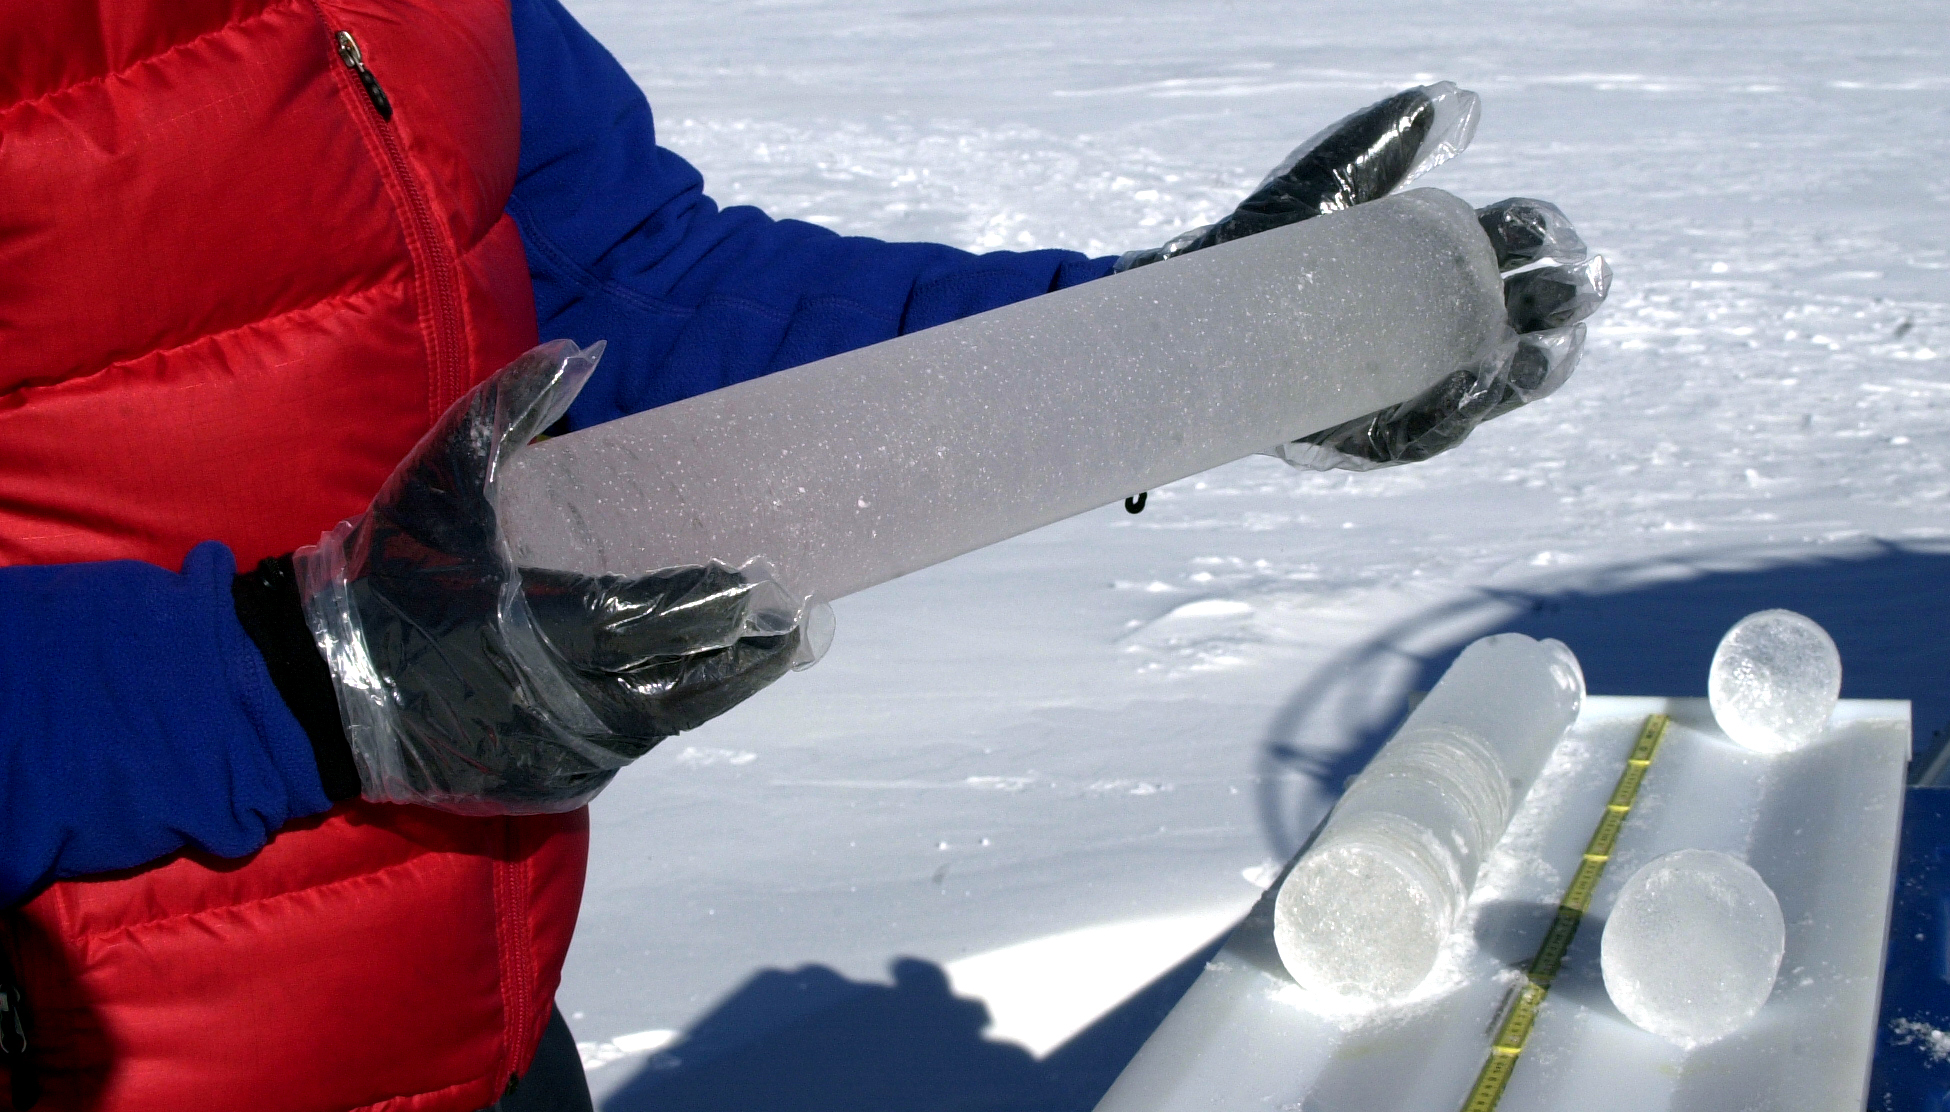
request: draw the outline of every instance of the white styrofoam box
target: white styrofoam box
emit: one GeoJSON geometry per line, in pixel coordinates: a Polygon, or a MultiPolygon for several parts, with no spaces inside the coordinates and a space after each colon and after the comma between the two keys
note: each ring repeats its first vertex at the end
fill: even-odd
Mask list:
{"type": "Polygon", "coordinates": [[[1507,1112],[1610,1112],[1862,1109],[1866,1095],[1910,741],[1908,702],[1843,700],[1822,742],[1798,752],[1766,757],[1740,748],[1718,731],[1705,699],[1592,697],[1524,801],[1428,981],[1404,1001],[1361,1017],[1323,1011],[1282,970],[1270,934],[1274,884],[1108,1092],[1097,1112],[1150,1112],[1258,1108],[1298,1112],[1458,1112],[1481,1069],[1506,1000],[1539,946],[1647,715],[1667,713],[1673,721],[1499,1106],[1507,1112]],[[1684,847],[1720,850],[1746,859],[1778,896],[1788,929],[1786,955],[1772,996],[1752,1023],[1724,1039],[1688,1051],[1632,1026],[1606,996],[1598,961],[1604,919],[1621,885],[1641,864],[1684,847]]]}

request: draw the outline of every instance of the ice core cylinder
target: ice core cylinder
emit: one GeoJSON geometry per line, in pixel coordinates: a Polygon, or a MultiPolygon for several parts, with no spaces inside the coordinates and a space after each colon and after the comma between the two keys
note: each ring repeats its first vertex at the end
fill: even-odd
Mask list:
{"type": "Polygon", "coordinates": [[[1284,879],[1275,900],[1273,937],[1282,961],[1297,983],[1339,1008],[1365,1009],[1410,992],[1425,979],[1476,881],[1478,871],[1555,745],[1579,714],[1585,690],[1577,660],[1563,644],[1512,633],[1486,637],[1470,645],[1345,793],[1319,834],[1284,879]]]}
{"type": "Polygon", "coordinates": [[[1450,194],[1424,188],[1040,297],[557,438],[521,455],[502,478],[501,519],[521,564],[592,573],[634,573],[713,559],[735,566],[761,558],[792,593],[829,600],[1407,399],[1509,341],[1497,260],[1469,205],[1450,194]]]}

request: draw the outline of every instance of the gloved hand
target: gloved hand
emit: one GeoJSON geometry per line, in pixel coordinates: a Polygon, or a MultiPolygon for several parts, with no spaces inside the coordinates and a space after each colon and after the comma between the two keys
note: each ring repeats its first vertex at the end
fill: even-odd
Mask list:
{"type": "Polygon", "coordinates": [[[480,815],[571,810],[592,798],[620,769],[664,738],[720,714],[784,673],[801,647],[803,608],[758,567],[684,566],[635,577],[595,576],[516,567],[496,518],[497,478],[510,459],[563,413],[596,365],[601,344],[582,352],[565,340],[533,349],[458,401],[397,469],[363,516],[344,523],[292,557],[307,620],[328,664],[365,797],[480,815]]]}
{"type": "Polygon", "coordinates": [[[1448,82],[1408,89],[1338,121],[1295,148],[1231,214],[1216,223],[1184,232],[1161,247],[1125,253],[1116,263],[1118,272],[1380,199],[1463,150],[1472,140],[1479,113],[1479,97],[1448,82]]]}
{"type": "MultiPolygon", "coordinates": [[[[1513,197],[1477,212],[1505,273],[1505,297],[1513,339],[1486,363],[1459,369],[1415,399],[1268,450],[1299,468],[1360,470],[1425,459],[1458,444],[1483,421],[1551,393],[1569,377],[1581,352],[1586,330],[1579,322],[1596,310],[1608,292],[1611,272],[1602,257],[1592,257],[1562,212],[1545,202],[1513,197]]],[[[1480,112],[1477,95],[1444,82],[1406,90],[1341,120],[1296,148],[1233,213],[1212,225],[1187,231],[1161,247],[1127,253],[1117,263],[1118,272],[1379,199],[1468,147],[1480,112]]]]}
{"type": "Polygon", "coordinates": [[[1496,250],[1504,281],[1505,308],[1516,339],[1487,361],[1459,369],[1411,400],[1275,447],[1270,453],[1303,470],[1365,470],[1428,459],[1462,442],[1481,423],[1554,392],[1566,381],[1578,363],[1587,333],[1583,320],[1600,307],[1608,292],[1612,274],[1603,256],[1592,256],[1561,211],[1547,202],[1513,197],[1477,211],[1479,219],[1496,250]]]}

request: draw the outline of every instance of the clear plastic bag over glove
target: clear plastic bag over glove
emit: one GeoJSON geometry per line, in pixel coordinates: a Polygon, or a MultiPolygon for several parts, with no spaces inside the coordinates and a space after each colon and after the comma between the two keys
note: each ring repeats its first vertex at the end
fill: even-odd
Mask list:
{"type": "Polygon", "coordinates": [[[510,459],[563,413],[595,367],[601,349],[557,341],[534,349],[461,398],[397,469],[363,516],[344,523],[293,557],[307,621],[328,663],[365,799],[425,804],[466,814],[560,812],[585,804],[626,765],[666,737],[721,714],[801,661],[803,609],[759,567],[690,566],[629,577],[583,575],[516,566],[496,517],[497,477],[510,459]]]}
{"type": "MultiPolygon", "coordinates": [[[[1601,305],[1610,287],[1610,270],[1602,256],[1592,256],[1564,214],[1548,202],[1515,197],[1477,211],[1503,270],[1511,336],[1492,359],[1458,369],[1416,398],[1268,450],[1300,468],[1361,470],[1427,459],[1459,443],[1484,421],[1554,392],[1574,371],[1585,340],[1583,321],[1601,305]]],[[[1216,223],[1184,233],[1159,248],[1126,253],[1116,266],[1121,271],[1382,198],[1468,147],[1480,112],[1477,95],[1444,82],[1406,90],[1341,120],[1296,148],[1231,214],[1216,223]]]]}

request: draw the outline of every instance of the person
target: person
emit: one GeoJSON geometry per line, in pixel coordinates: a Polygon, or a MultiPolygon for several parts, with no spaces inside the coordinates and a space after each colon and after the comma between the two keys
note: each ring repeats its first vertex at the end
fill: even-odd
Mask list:
{"type": "MultiPolygon", "coordinates": [[[[585,580],[508,566],[484,491],[498,454],[540,432],[572,430],[1360,201],[1399,185],[1407,166],[1331,196],[1286,188],[1321,171],[1320,158],[1281,168],[1228,230],[1115,260],[1056,250],[986,254],[852,237],[711,202],[696,171],[657,143],[649,105],[623,69],[555,0],[407,0],[375,5],[229,0],[110,6],[64,1],[1,13],[0,163],[9,186],[0,255],[7,358],[0,385],[0,948],[0,1108],[448,1109],[589,1107],[571,1037],[551,1003],[579,903],[587,845],[586,799],[655,741],[745,698],[803,655],[795,616],[770,602],[761,579],[699,567],[625,580],[585,580]],[[536,342],[565,335],[610,345],[593,374],[536,342]]],[[[1554,388],[1576,355],[1569,330],[1603,288],[1562,267],[1514,360],[1460,370],[1442,391],[1294,447],[1312,465],[1364,466],[1420,458],[1451,445],[1479,421],[1554,388]]],[[[1485,221],[1506,252],[1574,242],[1554,210],[1525,202],[1485,221]]],[[[1322,156],[1357,166],[1425,108],[1412,98],[1349,125],[1369,146],[1322,156]]]]}

